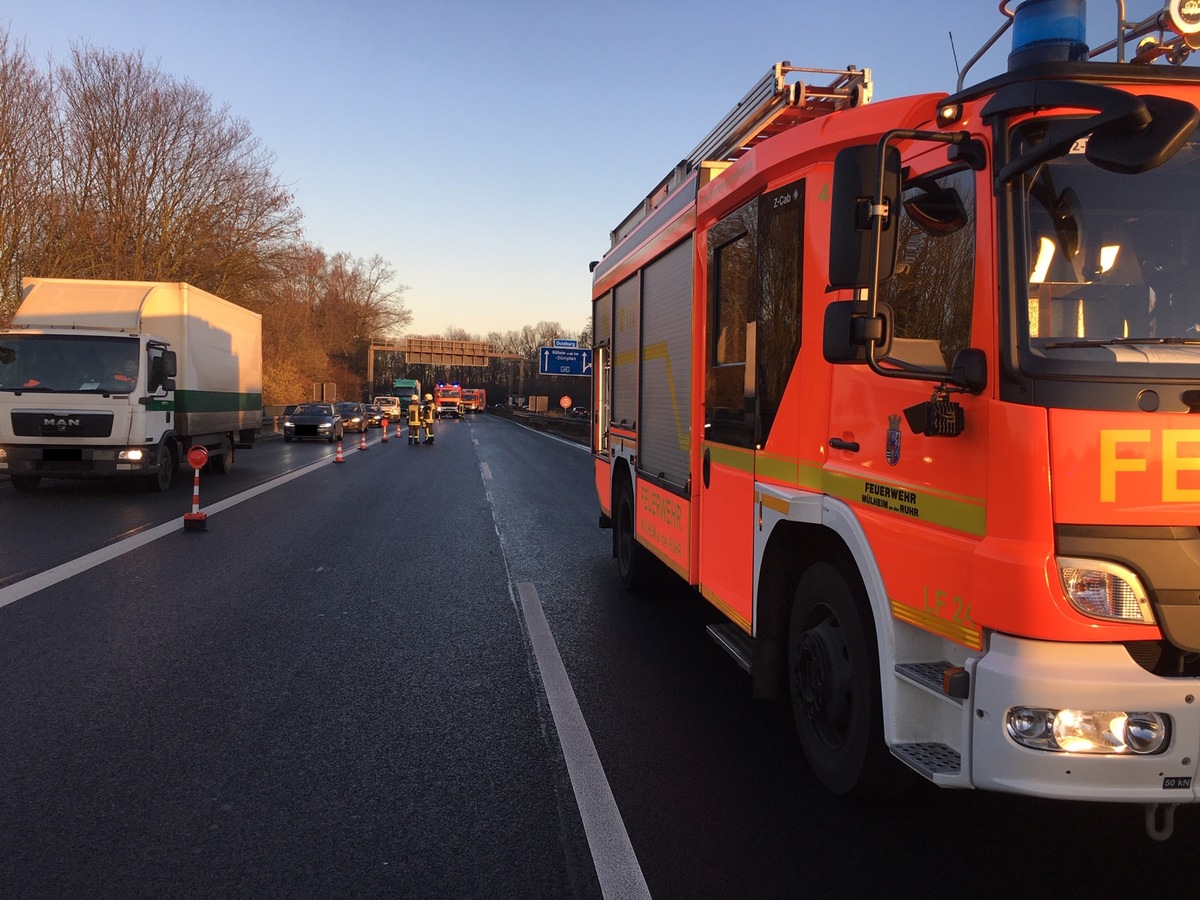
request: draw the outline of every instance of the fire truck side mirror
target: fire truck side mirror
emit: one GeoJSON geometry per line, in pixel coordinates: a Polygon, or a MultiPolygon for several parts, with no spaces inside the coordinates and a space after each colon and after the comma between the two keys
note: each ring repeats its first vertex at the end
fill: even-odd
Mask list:
{"type": "Polygon", "coordinates": [[[901,176],[899,151],[889,145],[885,151],[882,203],[876,203],[880,165],[880,150],[875,144],[843,148],[835,157],[830,228],[829,283],[832,290],[871,287],[874,258],[873,230],[876,219],[881,219],[878,281],[883,282],[892,276],[896,257],[901,176]]]}
{"type": "Polygon", "coordinates": [[[875,359],[887,358],[891,350],[893,312],[890,304],[878,303],[875,317],[868,316],[864,304],[857,301],[836,301],[826,307],[824,323],[823,352],[826,361],[833,363],[865,363],[867,358],[867,341],[875,339],[875,359]]]}
{"type": "Polygon", "coordinates": [[[1172,157],[1192,135],[1200,121],[1200,112],[1190,102],[1148,94],[1141,98],[1152,118],[1149,124],[1140,130],[1123,127],[1097,128],[1088,140],[1086,155],[1090,162],[1102,168],[1124,174],[1139,174],[1157,167],[1172,157]]]}

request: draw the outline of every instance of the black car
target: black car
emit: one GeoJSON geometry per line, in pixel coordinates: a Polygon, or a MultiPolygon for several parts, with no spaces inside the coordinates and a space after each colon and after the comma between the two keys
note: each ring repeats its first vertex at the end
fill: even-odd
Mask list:
{"type": "Polygon", "coordinates": [[[283,425],[284,442],[290,442],[295,439],[310,438],[320,438],[331,442],[343,438],[343,422],[334,405],[329,403],[312,402],[296,405],[289,413],[285,413],[283,425]]]}
{"type": "Polygon", "coordinates": [[[362,403],[356,402],[343,401],[335,404],[335,409],[341,418],[343,426],[346,431],[357,431],[364,434],[369,427],[367,413],[362,403]]]}
{"type": "Polygon", "coordinates": [[[368,425],[371,427],[381,427],[384,414],[382,409],[379,405],[371,404],[364,404],[368,425]]]}

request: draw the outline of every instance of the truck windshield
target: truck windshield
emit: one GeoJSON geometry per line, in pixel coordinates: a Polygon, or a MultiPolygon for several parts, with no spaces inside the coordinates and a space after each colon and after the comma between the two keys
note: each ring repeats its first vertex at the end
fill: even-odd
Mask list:
{"type": "MultiPolygon", "coordinates": [[[[1022,371],[1053,379],[1195,379],[1200,376],[1200,145],[1193,137],[1171,160],[1151,171],[1135,175],[1119,174],[1098,168],[1085,158],[1086,140],[1077,141],[1067,154],[1042,164],[1022,176],[1015,212],[1013,256],[1016,284],[1018,360],[1022,371]]],[[[1044,117],[1024,123],[1014,133],[1014,156],[1054,137],[1071,120],[1044,117]]]]}
{"type": "Polygon", "coordinates": [[[136,338],[74,335],[1,334],[0,335],[0,390],[66,393],[129,393],[136,389],[139,376],[139,346],[136,338]]]}

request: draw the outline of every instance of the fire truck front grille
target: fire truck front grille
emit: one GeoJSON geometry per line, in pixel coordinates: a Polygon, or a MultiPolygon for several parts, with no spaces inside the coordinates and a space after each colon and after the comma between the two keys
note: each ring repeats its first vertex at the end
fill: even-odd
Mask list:
{"type": "Polygon", "coordinates": [[[25,410],[12,412],[11,418],[14,435],[25,437],[110,437],[112,430],[113,416],[111,412],[94,412],[25,410]]]}

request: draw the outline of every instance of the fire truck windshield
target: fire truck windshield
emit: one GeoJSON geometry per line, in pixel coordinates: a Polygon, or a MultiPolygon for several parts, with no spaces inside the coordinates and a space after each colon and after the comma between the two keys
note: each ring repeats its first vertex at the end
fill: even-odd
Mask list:
{"type": "MultiPolygon", "coordinates": [[[[1067,154],[1036,166],[1021,177],[1016,199],[1014,260],[1018,357],[1023,372],[1049,378],[1128,379],[1195,379],[1200,362],[1200,142],[1192,139],[1167,163],[1142,174],[1119,174],[1096,167],[1085,157],[1086,139],[1075,142],[1067,154]]],[[[1025,123],[1014,132],[1014,156],[1055,137],[1056,129],[1070,128],[1069,119],[1039,119],[1025,123]]]]}

